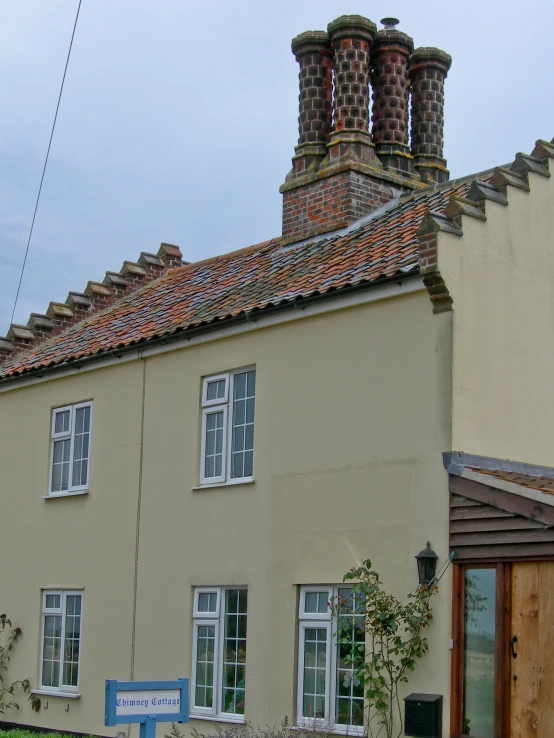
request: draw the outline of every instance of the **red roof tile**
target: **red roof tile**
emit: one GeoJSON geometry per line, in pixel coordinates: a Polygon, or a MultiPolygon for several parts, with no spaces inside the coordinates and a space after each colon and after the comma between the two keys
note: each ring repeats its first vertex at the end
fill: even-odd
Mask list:
{"type": "Polygon", "coordinates": [[[554,479],[551,477],[541,476],[537,476],[516,472],[510,472],[499,470],[492,470],[479,467],[468,467],[473,471],[478,473],[492,476],[499,480],[511,482],[525,487],[539,490],[546,493],[554,495],[554,479]]]}
{"type": "Polygon", "coordinates": [[[17,356],[0,368],[0,379],[142,342],[166,334],[170,334],[284,302],[416,270],[418,263],[417,229],[428,210],[443,210],[451,195],[466,196],[471,180],[467,179],[403,196],[397,204],[349,233],[295,246],[282,247],[278,238],[234,252],[178,268],[124,298],[107,309],[82,320],[62,333],[17,356]]]}

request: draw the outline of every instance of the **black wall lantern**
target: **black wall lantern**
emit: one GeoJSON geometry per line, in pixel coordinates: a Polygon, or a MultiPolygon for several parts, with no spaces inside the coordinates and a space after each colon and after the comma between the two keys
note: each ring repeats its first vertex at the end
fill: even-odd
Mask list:
{"type": "Polygon", "coordinates": [[[435,577],[438,556],[436,554],[431,548],[431,543],[427,541],[426,548],[419,553],[416,557],[418,569],[419,581],[420,585],[430,584],[435,577]]]}

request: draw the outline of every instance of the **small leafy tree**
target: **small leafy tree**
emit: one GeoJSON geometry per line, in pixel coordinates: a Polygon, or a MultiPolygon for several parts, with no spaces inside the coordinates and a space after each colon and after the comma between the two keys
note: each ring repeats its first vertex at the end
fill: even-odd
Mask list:
{"type": "Polygon", "coordinates": [[[19,709],[19,705],[15,700],[16,691],[20,691],[28,696],[33,709],[37,710],[41,702],[35,696],[30,693],[30,683],[28,679],[17,680],[12,682],[6,682],[4,678],[6,674],[11,657],[11,653],[17,641],[22,633],[21,628],[12,626],[10,619],[4,614],[0,614],[0,714],[4,714],[8,709],[13,708],[19,709]]]}
{"type": "Polygon", "coordinates": [[[372,570],[371,560],[365,560],[360,567],[354,568],[344,576],[344,581],[353,581],[352,597],[357,613],[362,615],[366,635],[366,647],[353,637],[351,602],[349,606],[337,600],[331,601],[331,608],[337,623],[337,639],[352,666],[352,678],[363,685],[368,708],[367,728],[372,738],[383,735],[387,738],[401,737],[403,729],[403,722],[399,691],[400,684],[408,681],[407,673],[415,669],[417,662],[428,650],[427,638],[422,635],[422,631],[429,626],[432,616],[430,600],[437,591],[436,584],[420,586],[401,601],[384,591],[378,573],[372,570]]]}

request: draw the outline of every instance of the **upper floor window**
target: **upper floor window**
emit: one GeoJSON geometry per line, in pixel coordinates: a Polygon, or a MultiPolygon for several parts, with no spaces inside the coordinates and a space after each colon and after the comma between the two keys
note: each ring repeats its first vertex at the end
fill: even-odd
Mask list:
{"type": "Polygon", "coordinates": [[[253,473],[253,451],[254,429],[255,391],[256,372],[252,369],[245,369],[207,377],[203,380],[202,397],[202,432],[200,480],[202,484],[221,483],[237,480],[251,480],[253,473]]]}
{"type": "Polygon", "coordinates": [[[40,680],[41,689],[63,692],[77,692],[79,687],[79,676],[82,606],[82,596],[81,592],[45,590],[43,594],[42,615],[42,638],[40,680]]]}
{"type": "Polygon", "coordinates": [[[301,726],[319,727],[341,733],[364,735],[364,685],[356,679],[353,667],[364,660],[365,646],[364,616],[350,588],[342,586],[304,586],[300,590],[297,722],[301,726]],[[341,629],[351,629],[351,641],[356,647],[356,661],[354,665],[351,659],[352,649],[350,645],[336,642],[337,622],[333,620],[330,604],[332,598],[337,598],[344,621],[340,623],[341,629]]]}
{"type": "Polygon", "coordinates": [[[88,489],[89,473],[90,443],[92,402],[86,402],[54,409],[52,415],[51,442],[51,465],[49,493],[53,495],[88,489]]]}

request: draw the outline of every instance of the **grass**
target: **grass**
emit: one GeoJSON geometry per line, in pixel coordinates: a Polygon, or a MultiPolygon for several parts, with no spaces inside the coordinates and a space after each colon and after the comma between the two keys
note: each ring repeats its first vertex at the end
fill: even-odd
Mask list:
{"type": "MultiPolygon", "coordinates": [[[[1,730],[0,728],[0,738],[37,738],[38,735],[48,736],[48,738],[76,738],[73,736],[66,736],[60,733],[33,731],[23,729],[1,730]]],[[[89,736],[86,738],[96,738],[96,736],[89,736]]]]}

